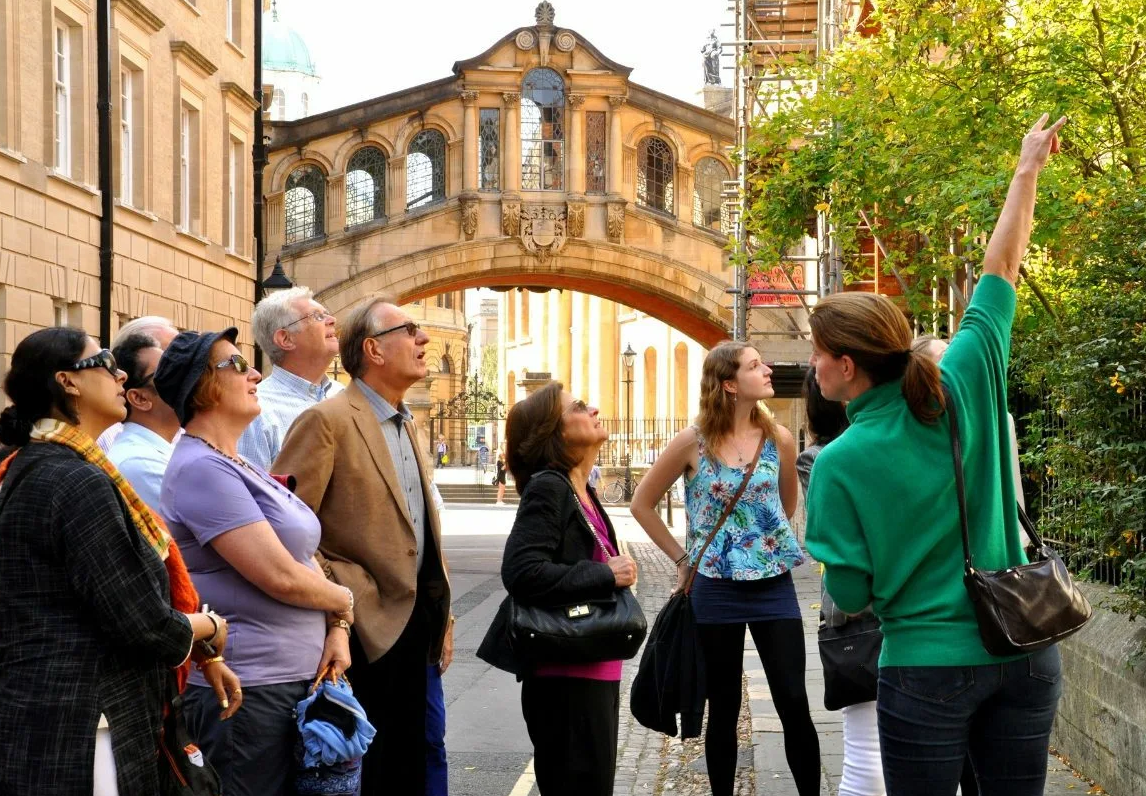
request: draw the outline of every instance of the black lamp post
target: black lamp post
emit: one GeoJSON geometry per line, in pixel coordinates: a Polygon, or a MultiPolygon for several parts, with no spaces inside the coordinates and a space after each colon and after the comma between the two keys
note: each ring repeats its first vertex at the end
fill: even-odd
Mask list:
{"type": "Polygon", "coordinates": [[[286,275],[281,263],[281,256],[277,256],[275,264],[271,273],[262,283],[263,293],[264,296],[276,292],[294,287],[294,285],[286,275]]]}
{"type": "Polygon", "coordinates": [[[633,493],[633,489],[631,465],[631,434],[632,414],[631,410],[632,374],[636,354],[629,343],[621,356],[624,370],[623,382],[626,388],[626,409],[625,438],[626,442],[624,466],[624,500],[630,503],[633,493]]]}

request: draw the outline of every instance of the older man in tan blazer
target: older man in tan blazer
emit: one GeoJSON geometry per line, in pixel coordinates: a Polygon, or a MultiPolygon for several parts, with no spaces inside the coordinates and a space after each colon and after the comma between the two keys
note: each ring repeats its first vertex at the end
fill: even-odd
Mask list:
{"type": "Polygon", "coordinates": [[[272,471],[296,476],[296,494],[317,513],[322,525],[321,562],[328,577],[354,591],[356,620],[351,631],[349,678],[377,733],[364,762],[362,794],[384,793],[419,796],[424,793],[426,750],[426,667],[431,664],[448,665],[452,652],[450,594],[429,473],[411,416],[403,401],[406,390],[426,375],[424,356],[428,335],[393,303],[374,297],[353,308],[338,334],[342,364],[355,379],[345,391],[303,412],[289,430],[272,471]]]}

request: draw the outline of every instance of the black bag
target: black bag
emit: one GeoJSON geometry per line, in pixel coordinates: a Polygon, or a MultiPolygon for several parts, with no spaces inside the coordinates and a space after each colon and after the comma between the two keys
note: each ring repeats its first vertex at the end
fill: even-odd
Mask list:
{"type": "MultiPolygon", "coordinates": [[[[609,597],[558,606],[527,605],[510,598],[510,641],[515,652],[522,660],[533,663],[591,663],[632,658],[638,652],[647,632],[647,622],[639,603],[626,586],[613,592],[609,597]]],[[[611,555],[595,530],[575,496],[584,524],[608,559],[611,555]]],[[[565,478],[572,491],[574,486],[565,478]]]]}
{"type": "Polygon", "coordinates": [[[752,477],[767,438],[763,436],[737,490],[720,515],[699,551],[683,589],[671,596],[659,613],[631,686],[630,707],[634,717],[642,726],[674,737],[677,732],[676,713],[681,715],[680,727],[681,739],[700,736],[706,694],[705,683],[705,664],[690,600],[691,587],[705,552],[741,497],[752,477]]]}
{"type": "Polygon", "coordinates": [[[876,699],[879,669],[878,664],[883,638],[879,621],[873,614],[852,619],[837,627],[825,623],[819,628],[818,645],[824,678],[824,707],[831,711],[876,699]]]}
{"type": "Polygon", "coordinates": [[[220,778],[203,753],[190,737],[183,714],[183,701],[173,674],[170,678],[170,697],[167,705],[159,740],[158,767],[161,796],[221,796],[220,778]]]}
{"type": "Polygon", "coordinates": [[[1030,653],[1043,649],[1077,632],[1090,618],[1093,612],[1089,603],[1073,582],[1062,559],[1043,542],[1022,508],[1018,507],[1020,523],[1035,546],[1031,563],[998,571],[978,570],[974,568],[970,550],[962,454],[955,403],[949,391],[943,386],[949,419],[965,564],[964,584],[972,601],[984,648],[992,655],[1003,656],[1030,653]]]}

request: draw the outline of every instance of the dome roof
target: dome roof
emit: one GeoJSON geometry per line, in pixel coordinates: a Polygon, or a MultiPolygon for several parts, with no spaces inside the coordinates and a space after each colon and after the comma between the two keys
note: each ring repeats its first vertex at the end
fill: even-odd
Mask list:
{"type": "Polygon", "coordinates": [[[317,78],[317,70],[304,40],[297,32],[278,19],[277,8],[263,14],[262,41],[262,58],[264,71],[288,71],[299,72],[317,78]]]}

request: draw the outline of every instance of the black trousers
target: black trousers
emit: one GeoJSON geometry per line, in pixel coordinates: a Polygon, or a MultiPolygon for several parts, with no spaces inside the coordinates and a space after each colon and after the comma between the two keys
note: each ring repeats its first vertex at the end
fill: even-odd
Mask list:
{"type": "MultiPolygon", "coordinates": [[[[820,787],[820,756],[817,732],[811,718],[805,683],[805,645],[802,621],[797,619],[780,619],[747,624],[763,664],[773,702],[783,727],[785,753],[799,796],[818,796],[820,787]]],[[[705,659],[708,697],[708,721],[705,738],[705,754],[713,796],[732,796],[737,758],[737,724],[741,706],[745,623],[698,624],[698,635],[705,659]]]]}
{"type": "Polygon", "coordinates": [[[355,634],[351,638],[351,666],[346,672],[355,694],[377,732],[364,758],[361,796],[424,796],[426,775],[427,657],[432,631],[428,610],[420,589],[413,613],[402,634],[391,649],[377,661],[370,663],[355,634]]]}
{"type": "Polygon", "coordinates": [[[534,768],[540,796],[612,796],[616,764],[619,711],[619,682],[565,677],[526,677],[522,682],[521,702],[523,714],[534,750],[534,768]]]}

